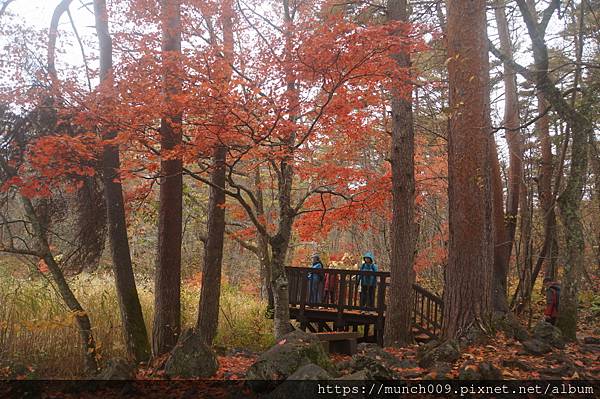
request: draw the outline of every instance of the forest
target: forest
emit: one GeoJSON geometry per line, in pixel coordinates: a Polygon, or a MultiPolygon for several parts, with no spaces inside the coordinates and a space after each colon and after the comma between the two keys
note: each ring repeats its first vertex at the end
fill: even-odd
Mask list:
{"type": "MultiPolygon", "coordinates": [[[[600,374],[600,1],[596,0],[450,0],[45,0],[0,0],[0,380],[160,380],[245,381],[243,395],[271,392],[272,397],[312,397],[288,381],[523,380],[599,380],[600,374]]],[[[173,387],[172,397],[212,397],[206,392],[173,387]]],[[[138,396],[152,395],[140,385],[138,396]]]]}

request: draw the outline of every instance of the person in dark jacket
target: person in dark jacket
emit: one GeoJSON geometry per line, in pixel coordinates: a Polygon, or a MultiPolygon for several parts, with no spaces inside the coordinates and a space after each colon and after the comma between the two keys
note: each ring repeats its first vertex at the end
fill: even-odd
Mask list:
{"type": "Polygon", "coordinates": [[[553,325],[555,325],[558,315],[559,306],[560,298],[560,286],[558,282],[553,281],[549,278],[544,278],[543,283],[545,288],[546,294],[546,306],[544,314],[545,316],[545,321],[553,325]]]}
{"type": "MultiPolygon", "coordinates": [[[[309,283],[309,304],[317,304],[321,302],[321,282],[323,279],[323,274],[318,272],[309,272],[307,276],[309,283]]],[[[312,262],[311,269],[323,269],[323,265],[318,254],[313,254],[312,258],[312,262]]]]}
{"type": "MultiPolygon", "coordinates": [[[[360,287],[360,307],[362,308],[375,306],[375,298],[376,276],[372,275],[358,275],[357,283],[360,287]]],[[[378,268],[374,261],[374,258],[372,252],[366,252],[363,256],[363,262],[360,268],[360,271],[366,271],[377,272],[378,268]]]]}

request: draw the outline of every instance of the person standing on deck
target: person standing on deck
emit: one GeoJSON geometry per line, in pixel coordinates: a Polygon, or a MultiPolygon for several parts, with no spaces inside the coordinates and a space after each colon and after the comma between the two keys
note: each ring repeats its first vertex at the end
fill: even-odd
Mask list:
{"type": "Polygon", "coordinates": [[[339,275],[336,273],[326,273],[325,275],[324,286],[325,298],[325,303],[330,304],[336,304],[336,298],[339,282],[339,275]]]}
{"type": "MultiPolygon", "coordinates": [[[[375,303],[375,296],[376,276],[372,275],[359,275],[357,281],[360,286],[360,308],[374,307],[375,303]]],[[[378,270],[377,266],[374,262],[374,258],[372,252],[368,251],[363,256],[363,262],[360,268],[360,271],[364,271],[377,272],[378,270]]]]}
{"type": "MultiPolygon", "coordinates": [[[[321,285],[320,283],[323,278],[322,273],[318,272],[312,272],[312,271],[308,273],[307,277],[309,281],[309,304],[317,304],[321,302],[321,285]]],[[[312,262],[311,269],[323,269],[323,265],[318,254],[313,254],[312,258],[312,262]]]]}

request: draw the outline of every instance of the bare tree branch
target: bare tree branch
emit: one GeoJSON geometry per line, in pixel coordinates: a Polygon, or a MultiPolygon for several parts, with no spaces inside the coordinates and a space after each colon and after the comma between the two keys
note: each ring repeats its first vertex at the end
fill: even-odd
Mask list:
{"type": "Polygon", "coordinates": [[[4,14],[9,4],[13,2],[15,0],[5,0],[0,9],[0,17],[4,14]]]}
{"type": "Polygon", "coordinates": [[[56,43],[58,35],[58,26],[61,16],[67,11],[70,4],[71,4],[72,0],[62,0],[57,6],[54,11],[52,17],[48,35],[48,44],[47,65],[48,71],[52,80],[56,80],[57,74],[55,62],[56,56],[56,43]]]}
{"type": "Polygon", "coordinates": [[[66,11],[68,16],[74,33],[78,42],[82,56],[85,68],[87,81],[88,85],[88,88],[91,93],[92,87],[91,83],[90,72],[83,44],[75,24],[71,13],[68,7],[66,11]]]}

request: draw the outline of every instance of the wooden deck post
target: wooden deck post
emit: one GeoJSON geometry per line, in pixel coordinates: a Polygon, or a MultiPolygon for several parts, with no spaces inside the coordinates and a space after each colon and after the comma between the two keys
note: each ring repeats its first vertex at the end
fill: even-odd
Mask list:
{"type": "Polygon", "coordinates": [[[345,325],[343,314],[346,296],[345,297],[346,285],[346,279],[347,275],[340,272],[339,287],[339,291],[337,307],[337,315],[336,320],[334,324],[334,330],[338,331],[342,331],[344,329],[345,325]]]}
{"type": "Polygon", "coordinates": [[[299,304],[300,308],[299,313],[297,319],[300,323],[300,328],[304,331],[306,331],[307,324],[307,320],[304,313],[305,313],[306,301],[307,299],[308,279],[305,275],[305,278],[302,278],[302,274],[300,272],[299,276],[300,282],[300,299],[299,304]]]}
{"type": "Polygon", "coordinates": [[[387,277],[382,276],[379,276],[377,298],[377,320],[375,332],[376,338],[376,342],[381,346],[383,346],[384,334],[384,329],[385,321],[384,317],[385,307],[386,278],[387,277]]]}

